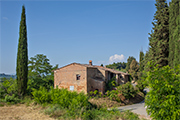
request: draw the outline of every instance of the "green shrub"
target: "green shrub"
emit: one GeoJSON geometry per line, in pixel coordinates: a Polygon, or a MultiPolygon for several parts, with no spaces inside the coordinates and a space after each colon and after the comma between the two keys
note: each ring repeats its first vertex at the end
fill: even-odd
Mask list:
{"type": "Polygon", "coordinates": [[[17,90],[16,89],[17,83],[16,85],[16,80],[15,80],[11,78],[9,79],[4,79],[2,83],[0,85],[0,98],[3,99],[4,99],[6,95],[8,95],[12,96],[13,94],[17,95],[17,90]]]}
{"type": "Polygon", "coordinates": [[[134,87],[130,82],[126,82],[128,83],[121,85],[117,87],[117,91],[122,94],[123,94],[123,96],[127,99],[131,99],[129,98],[136,97],[134,96],[138,93],[137,92],[134,87]]]}
{"type": "Polygon", "coordinates": [[[169,66],[165,66],[161,68],[160,69],[158,65],[155,67],[154,63],[148,63],[150,68],[151,68],[148,73],[147,75],[148,75],[147,79],[149,83],[150,89],[150,93],[149,91],[146,97],[145,102],[145,103],[147,107],[147,111],[151,116],[153,119],[162,120],[180,120],[180,74],[176,74],[179,73],[180,73],[180,66],[175,69],[177,70],[170,69],[170,67],[169,66]]]}
{"type": "Polygon", "coordinates": [[[109,90],[113,90],[111,89],[117,85],[117,84],[115,80],[117,78],[114,77],[106,83],[106,91],[109,90]]]}
{"type": "Polygon", "coordinates": [[[20,99],[14,96],[16,95],[14,93],[12,96],[8,95],[6,95],[4,101],[7,102],[12,103],[16,103],[20,102],[20,99]]]}
{"type": "Polygon", "coordinates": [[[126,82],[128,83],[121,85],[117,87],[117,90],[107,91],[107,95],[109,99],[110,98],[112,100],[114,100],[118,102],[121,102],[120,97],[118,95],[122,94],[126,99],[131,99],[129,98],[135,97],[136,93],[137,95],[137,89],[136,91],[134,87],[130,82],[126,82]]]}
{"type": "Polygon", "coordinates": [[[61,106],[63,108],[67,108],[72,109],[77,108],[75,109],[80,108],[81,108],[81,107],[90,105],[90,103],[88,101],[88,96],[83,93],[79,93],[79,95],[77,92],[73,91],[74,92],[69,91],[66,89],[57,89],[59,88],[53,89],[55,88],[51,87],[50,91],[49,91],[43,87],[39,87],[41,88],[38,90],[34,89],[32,93],[34,99],[37,103],[42,104],[46,103],[53,104],[57,104],[61,106]]]}
{"type": "Polygon", "coordinates": [[[40,104],[46,103],[50,103],[51,101],[50,92],[49,94],[48,90],[43,87],[40,87],[39,90],[35,89],[34,88],[32,94],[35,101],[40,104]]]}
{"type": "Polygon", "coordinates": [[[95,90],[93,93],[95,96],[98,95],[98,90],[95,90]]]}
{"type": "Polygon", "coordinates": [[[118,96],[119,92],[116,90],[111,90],[113,91],[109,91],[108,90],[107,95],[110,100],[118,101],[116,102],[121,102],[120,98],[118,96]]]}
{"type": "Polygon", "coordinates": [[[145,92],[143,91],[147,86],[147,82],[143,80],[138,80],[137,83],[136,87],[137,87],[140,92],[145,92]]]}
{"type": "Polygon", "coordinates": [[[46,108],[45,113],[50,115],[52,117],[60,119],[76,119],[89,120],[93,119],[97,120],[112,119],[120,119],[122,116],[121,112],[117,110],[107,110],[107,108],[98,108],[95,106],[94,106],[88,102],[88,96],[83,93],[80,93],[69,91],[66,89],[57,89],[59,88],[54,89],[53,86],[49,91],[42,87],[38,90],[34,89],[32,93],[34,100],[38,103],[40,104],[49,103],[45,105],[51,105],[47,107],[46,108]]]}

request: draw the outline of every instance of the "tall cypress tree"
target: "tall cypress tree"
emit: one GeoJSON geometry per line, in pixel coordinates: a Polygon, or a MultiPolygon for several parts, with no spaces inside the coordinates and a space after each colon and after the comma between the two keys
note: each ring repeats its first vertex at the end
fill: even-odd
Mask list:
{"type": "Polygon", "coordinates": [[[178,0],[172,0],[171,4],[170,2],[169,13],[169,64],[173,69],[176,65],[180,64],[180,54],[179,56],[180,52],[180,1],[178,0]]]}
{"type": "Polygon", "coordinates": [[[144,69],[144,63],[143,65],[144,61],[144,55],[143,51],[140,51],[140,60],[139,58],[140,69],[139,69],[141,73],[144,69]]]}
{"type": "Polygon", "coordinates": [[[16,68],[17,80],[17,86],[19,95],[25,95],[27,87],[28,75],[28,57],[27,40],[27,36],[26,21],[25,8],[26,7],[22,6],[22,11],[20,24],[19,39],[18,47],[17,58],[17,64],[16,68]]]}
{"type": "Polygon", "coordinates": [[[166,0],[156,0],[156,4],[155,5],[157,10],[154,16],[154,21],[152,22],[153,26],[153,29],[151,33],[149,38],[150,52],[149,51],[151,57],[150,60],[153,60],[155,63],[160,65],[161,66],[159,67],[168,65],[169,47],[169,15],[168,6],[166,0]]]}
{"type": "Polygon", "coordinates": [[[144,66],[145,59],[144,61],[144,57],[145,58],[143,51],[141,49],[139,59],[139,72],[138,77],[140,80],[143,74],[144,66]]]}

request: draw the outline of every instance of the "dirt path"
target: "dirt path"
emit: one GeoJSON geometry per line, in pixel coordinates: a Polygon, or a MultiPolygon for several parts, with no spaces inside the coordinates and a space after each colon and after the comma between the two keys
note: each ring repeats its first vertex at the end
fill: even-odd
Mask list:
{"type": "Polygon", "coordinates": [[[51,118],[47,115],[45,115],[42,111],[41,113],[41,108],[37,106],[30,106],[28,107],[24,104],[21,104],[17,105],[13,105],[0,107],[0,120],[55,120],[51,118]]]}

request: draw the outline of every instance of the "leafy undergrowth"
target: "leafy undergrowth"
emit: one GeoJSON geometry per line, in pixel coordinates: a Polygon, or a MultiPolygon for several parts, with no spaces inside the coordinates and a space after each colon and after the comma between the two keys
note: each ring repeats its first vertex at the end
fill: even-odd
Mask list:
{"type": "Polygon", "coordinates": [[[50,106],[46,107],[44,111],[46,115],[47,114],[51,116],[49,117],[53,117],[53,118],[62,120],[67,119],[76,119],[80,120],[78,119],[85,120],[115,120],[119,119],[120,120],[140,120],[140,119],[137,114],[135,114],[129,111],[121,112],[115,109],[110,111],[105,108],[93,108],[85,111],[84,110],[86,109],[80,109],[75,116],[72,116],[72,114],[68,113],[70,111],[67,109],[60,108],[62,107],[58,105],[48,105],[50,106]],[[79,114],[78,114],[79,111],[81,113],[79,114]],[[84,113],[82,112],[84,111],[84,113]]]}
{"type": "Polygon", "coordinates": [[[100,107],[106,107],[108,108],[113,107],[117,107],[126,105],[130,105],[133,104],[138,103],[144,100],[144,94],[142,92],[138,92],[135,96],[136,97],[131,98],[128,100],[129,99],[125,99],[123,100],[122,98],[121,102],[117,102],[116,100],[111,100],[107,97],[95,98],[97,97],[89,99],[89,102],[98,106],[98,107],[102,106],[100,107]]]}
{"type": "Polygon", "coordinates": [[[103,106],[102,105],[98,106],[97,104],[92,104],[94,103],[89,102],[89,97],[86,95],[82,93],[72,92],[65,89],[57,89],[51,88],[50,92],[43,88],[38,89],[40,90],[34,90],[32,94],[33,94],[34,101],[44,106],[44,112],[54,118],[59,119],[73,119],[92,120],[90,119],[97,120],[110,120],[108,119],[114,120],[118,119],[127,120],[139,120],[139,119],[138,115],[131,112],[121,112],[117,110],[108,110],[106,106],[101,107],[103,106]]]}

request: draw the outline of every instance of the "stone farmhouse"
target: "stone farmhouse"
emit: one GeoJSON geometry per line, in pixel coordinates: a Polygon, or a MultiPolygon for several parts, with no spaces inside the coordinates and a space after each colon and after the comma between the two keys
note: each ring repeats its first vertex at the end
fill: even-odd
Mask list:
{"type": "Polygon", "coordinates": [[[68,90],[75,91],[79,92],[84,91],[84,93],[87,93],[91,91],[97,90],[100,92],[105,93],[105,85],[108,81],[109,80],[114,77],[116,78],[116,82],[119,84],[123,84],[129,81],[129,74],[112,69],[100,66],[92,65],[92,61],[90,59],[89,64],[86,64],[72,63],[63,67],[54,70],[54,87],[63,88],[67,88],[68,90]]]}

